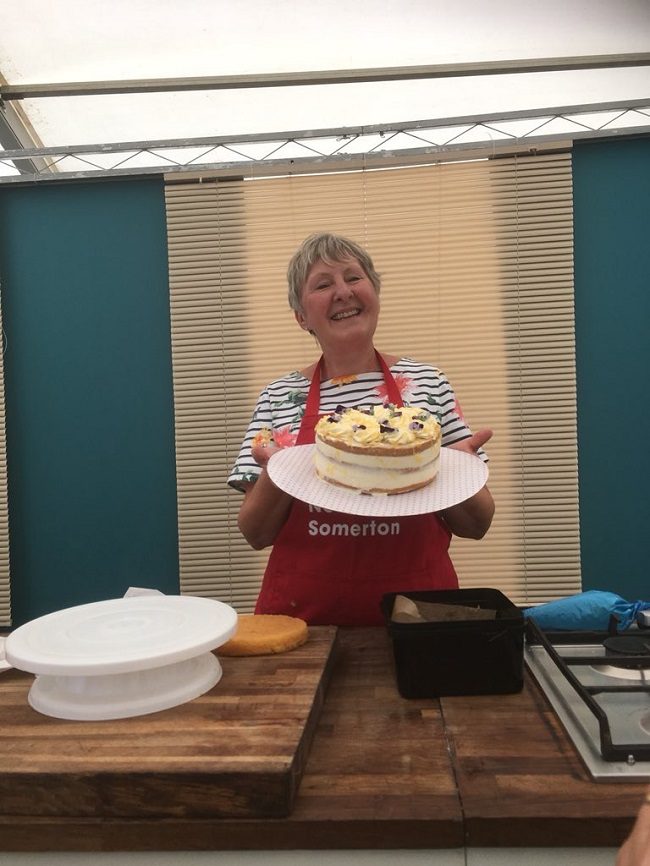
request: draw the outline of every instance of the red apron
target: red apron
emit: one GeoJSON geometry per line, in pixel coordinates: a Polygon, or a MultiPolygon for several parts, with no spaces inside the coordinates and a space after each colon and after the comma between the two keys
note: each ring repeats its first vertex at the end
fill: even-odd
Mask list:
{"type": "MultiPolygon", "coordinates": [[[[387,592],[458,588],[458,580],[448,552],[451,533],[435,514],[400,517],[364,517],[329,511],[295,500],[288,517],[273,546],[255,609],[256,613],[285,614],[300,617],[312,625],[348,625],[360,626],[384,624],[379,604],[383,594],[387,592]]],[[[309,444],[315,441],[314,427],[319,419],[322,357],[312,378],[305,410],[296,444],[309,444]]],[[[377,353],[387,388],[388,401],[402,406],[402,399],[394,379],[382,357],[377,353]]]]}

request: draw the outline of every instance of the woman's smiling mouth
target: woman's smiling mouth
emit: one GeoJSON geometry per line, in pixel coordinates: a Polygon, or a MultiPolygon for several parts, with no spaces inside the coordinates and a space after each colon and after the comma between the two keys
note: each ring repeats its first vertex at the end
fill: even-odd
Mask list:
{"type": "Polygon", "coordinates": [[[359,315],[361,311],[358,307],[350,310],[340,311],[332,315],[331,318],[332,320],[337,321],[359,315]]]}

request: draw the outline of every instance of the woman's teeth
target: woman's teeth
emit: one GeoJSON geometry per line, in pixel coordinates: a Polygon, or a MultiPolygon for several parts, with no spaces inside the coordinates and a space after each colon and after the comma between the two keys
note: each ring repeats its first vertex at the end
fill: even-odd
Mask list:
{"type": "Polygon", "coordinates": [[[353,310],[345,311],[334,314],[331,318],[334,320],[339,320],[351,317],[358,315],[360,311],[357,309],[353,310]]]}

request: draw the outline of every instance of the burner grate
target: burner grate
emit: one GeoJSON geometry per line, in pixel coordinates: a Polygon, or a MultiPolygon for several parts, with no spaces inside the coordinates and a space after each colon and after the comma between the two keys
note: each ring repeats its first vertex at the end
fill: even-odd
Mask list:
{"type": "Polygon", "coordinates": [[[646,693],[650,698],[650,682],[639,683],[623,680],[616,684],[584,685],[570,668],[575,667],[593,667],[594,663],[602,663],[631,666],[642,670],[650,666],[650,650],[643,654],[629,653],[603,654],[599,656],[574,654],[559,654],[555,645],[569,646],[596,643],[604,646],[607,636],[602,633],[587,633],[563,632],[544,633],[531,618],[526,624],[526,639],[529,644],[542,646],[560,672],[595,718],[598,726],[600,754],[605,761],[620,762],[650,761],[650,744],[613,742],[611,726],[606,712],[595,699],[596,695],[617,693],[623,695],[646,693]]]}

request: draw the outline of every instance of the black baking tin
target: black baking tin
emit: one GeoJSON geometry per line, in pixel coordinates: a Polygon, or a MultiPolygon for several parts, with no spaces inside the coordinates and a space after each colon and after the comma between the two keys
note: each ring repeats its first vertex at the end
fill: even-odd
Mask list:
{"type": "Polygon", "coordinates": [[[503,694],[520,692],[523,686],[524,613],[497,589],[485,589],[396,592],[385,594],[380,604],[393,646],[398,691],[404,698],[425,698],[445,696],[503,694]],[[497,611],[495,620],[399,623],[390,620],[396,594],[416,601],[477,607],[497,611]]]}

